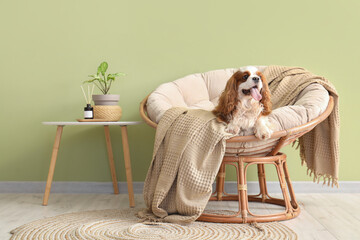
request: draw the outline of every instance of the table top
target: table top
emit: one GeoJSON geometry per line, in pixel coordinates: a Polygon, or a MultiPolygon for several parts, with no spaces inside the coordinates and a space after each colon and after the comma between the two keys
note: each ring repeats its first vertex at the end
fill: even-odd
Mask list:
{"type": "Polygon", "coordinates": [[[72,125],[104,125],[102,126],[109,125],[115,125],[122,126],[133,125],[137,125],[142,123],[144,122],[138,121],[126,121],[108,122],[74,122],[61,121],[57,122],[42,122],[42,124],[47,125],[55,125],[59,126],[72,125]]]}

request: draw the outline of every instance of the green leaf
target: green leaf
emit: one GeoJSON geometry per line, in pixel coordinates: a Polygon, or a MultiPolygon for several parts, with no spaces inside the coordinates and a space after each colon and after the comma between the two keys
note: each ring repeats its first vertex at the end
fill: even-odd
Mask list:
{"type": "Polygon", "coordinates": [[[115,73],[113,74],[108,74],[107,79],[109,80],[112,79],[110,80],[115,80],[116,77],[124,76],[127,74],[123,73],[115,73]]]}
{"type": "Polygon", "coordinates": [[[108,63],[107,62],[103,62],[99,65],[97,73],[99,74],[100,72],[104,77],[106,70],[107,72],[108,67],[108,63]]]}
{"type": "Polygon", "coordinates": [[[91,77],[95,79],[99,79],[100,78],[98,74],[92,74],[94,75],[89,75],[87,76],[91,77]]]}
{"type": "Polygon", "coordinates": [[[85,83],[91,83],[95,81],[97,79],[93,79],[89,80],[83,81],[83,85],[85,83]]]}
{"type": "Polygon", "coordinates": [[[127,74],[120,72],[118,73],[111,74],[115,77],[125,76],[127,74]]]}

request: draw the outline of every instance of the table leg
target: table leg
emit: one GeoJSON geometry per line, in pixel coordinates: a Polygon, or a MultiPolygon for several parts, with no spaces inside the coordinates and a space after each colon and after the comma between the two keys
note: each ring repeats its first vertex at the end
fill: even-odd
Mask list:
{"type": "Polygon", "coordinates": [[[62,132],[63,130],[63,126],[57,126],[56,136],[55,137],[55,141],[53,147],[52,155],[50,164],[48,176],[46,186],[44,195],[43,200],[43,205],[47,207],[50,192],[56,163],[59,147],[61,139],[62,132]]]}
{"type": "Polygon", "coordinates": [[[129,145],[128,141],[127,126],[121,126],[122,139],[123,151],[124,155],[124,159],[126,174],[128,190],[129,198],[129,203],[130,207],[135,207],[134,195],[133,188],[132,175],[130,158],[129,145]]]}
{"type": "Polygon", "coordinates": [[[119,192],[117,180],[115,166],[114,161],[112,148],[110,134],[108,125],[105,125],[104,128],[105,132],[105,136],[107,147],[108,156],[110,168],[113,185],[114,190],[114,194],[119,194],[119,192]]]}

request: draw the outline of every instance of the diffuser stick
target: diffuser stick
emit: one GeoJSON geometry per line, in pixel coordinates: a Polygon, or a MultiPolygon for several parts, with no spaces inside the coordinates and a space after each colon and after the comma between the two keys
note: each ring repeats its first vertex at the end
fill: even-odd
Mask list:
{"type": "Polygon", "coordinates": [[[88,102],[89,102],[87,98],[84,90],[82,86],[81,85],[82,92],[83,92],[86,103],[88,104],[88,102]]]}
{"type": "Polygon", "coordinates": [[[93,95],[95,85],[93,84],[92,83],[92,88],[91,95],[93,95]]]}

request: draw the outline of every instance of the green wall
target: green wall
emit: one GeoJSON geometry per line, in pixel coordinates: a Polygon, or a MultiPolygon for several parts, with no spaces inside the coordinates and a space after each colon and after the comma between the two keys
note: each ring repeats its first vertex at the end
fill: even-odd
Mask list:
{"type": "MultiPolygon", "coordinates": [[[[340,96],[341,128],[341,151],[340,180],[353,181],[360,180],[358,172],[360,162],[356,154],[360,132],[358,94],[360,86],[357,72],[360,65],[359,1],[338,1],[332,0],[310,1],[168,1],[123,1],[119,0],[89,1],[81,0],[35,1],[0,1],[0,71],[0,181],[46,181],[47,174],[56,127],[42,125],[41,121],[72,121],[82,116],[84,102],[80,86],[89,74],[93,74],[101,60],[109,61],[109,72],[123,71],[129,75],[114,84],[111,93],[119,93],[121,97],[120,104],[123,109],[123,120],[140,120],[138,109],[140,101],[159,84],[177,79],[188,74],[244,65],[268,65],[273,64],[305,67],[313,72],[326,77],[335,84],[340,96]]],[[[104,134],[102,127],[86,126],[76,127],[66,126],[64,131],[54,178],[58,181],[110,181],[104,134]]],[[[151,159],[154,131],[145,124],[128,128],[134,180],[143,182],[151,159]]],[[[120,127],[110,127],[119,180],[126,181],[122,155],[120,127]]],[[[289,166],[292,180],[311,180],[306,174],[306,168],[301,166],[297,152],[289,147],[285,151],[289,156],[289,166]]]]}

